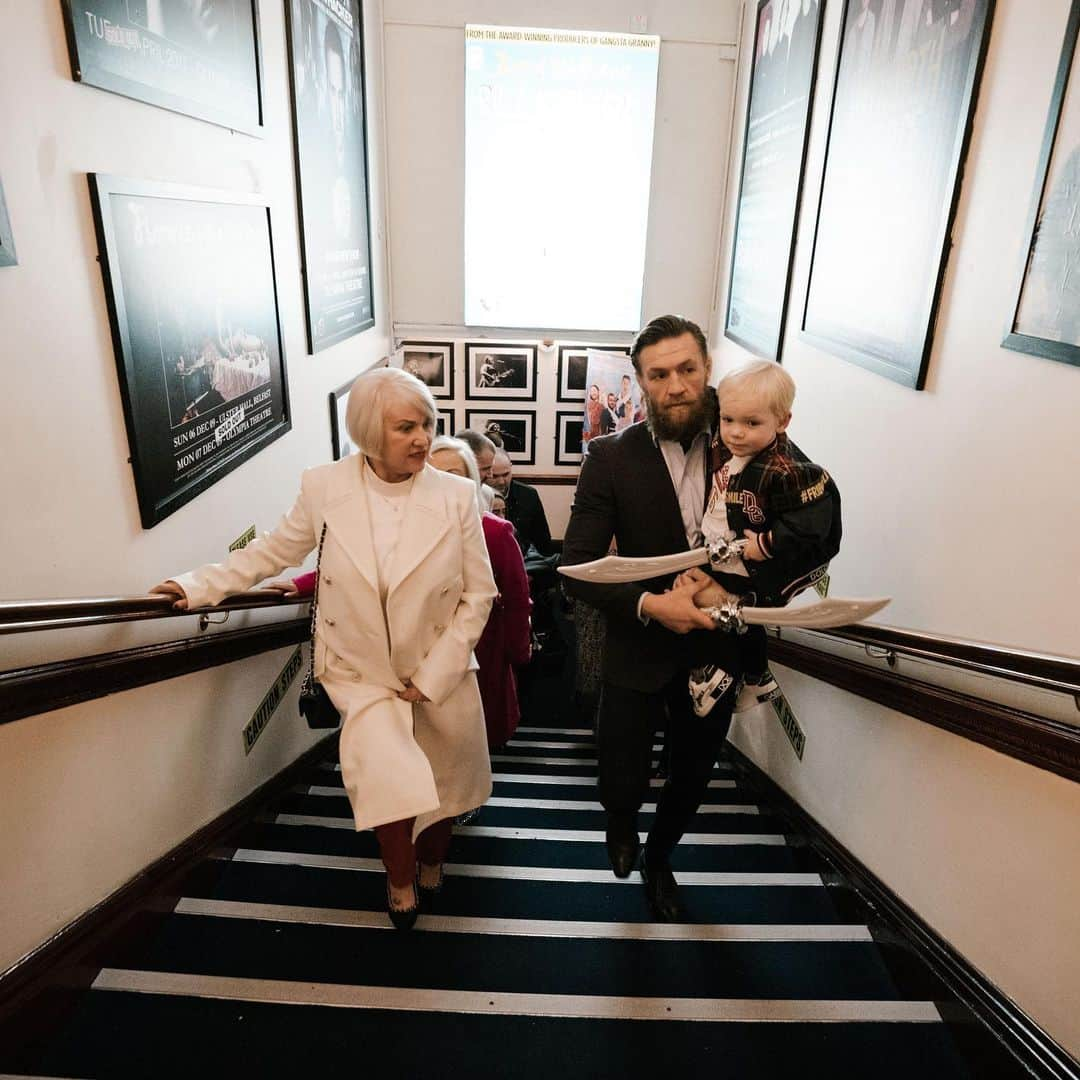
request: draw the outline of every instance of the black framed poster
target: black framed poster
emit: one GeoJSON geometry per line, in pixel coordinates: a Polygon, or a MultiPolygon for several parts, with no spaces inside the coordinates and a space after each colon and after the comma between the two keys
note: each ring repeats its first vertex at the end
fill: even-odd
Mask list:
{"type": "Polygon", "coordinates": [[[401,346],[401,363],[402,369],[420,379],[430,390],[435,399],[454,399],[454,362],[452,342],[438,342],[404,341],[401,346]]]}
{"type": "Polygon", "coordinates": [[[316,353],[374,325],[368,186],[363,28],[359,0],[287,0],[286,4],[304,282],[310,352],[316,353]]]}
{"type": "Polygon", "coordinates": [[[349,393],[356,378],[350,380],[329,394],[329,401],[331,428],[331,447],[334,460],[339,460],[354,452],[356,448],[352,441],[347,425],[347,413],[349,393]]]}
{"type": "Polygon", "coordinates": [[[277,303],[269,206],[258,197],[91,173],[89,180],[138,502],[144,528],[159,522],[291,429],[287,379],[277,303]]]}
{"type": "Polygon", "coordinates": [[[933,331],[959,191],[959,176],[970,135],[971,119],[993,14],[993,0],[847,0],[802,331],[809,342],[903,385],[922,390],[933,339],[933,331]]]}
{"type": "Polygon", "coordinates": [[[821,4],[816,0],[758,0],[757,16],[725,323],[725,335],[761,357],[780,360],[789,297],[790,267],[794,247],[821,30],[821,4]]]}
{"type": "Polygon", "coordinates": [[[1080,215],[1077,210],[1080,187],[1080,76],[1074,77],[1077,39],[1080,28],[1080,0],[1073,0],[1064,40],[1041,150],[1034,194],[1025,233],[1026,251],[1014,310],[1003,344],[1007,348],[1080,366],[1080,215]]]}
{"type": "Polygon", "coordinates": [[[583,459],[584,450],[583,433],[584,417],[580,411],[556,411],[556,441],[554,457],[554,465],[580,465],[583,459]]]}
{"type": "Polygon", "coordinates": [[[482,400],[537,401],[537,345],[468,343],[465,347],[466,395],[469,399],[482,400]]]}
{"type": "Polygon", "coordinates": [[[87,84],[252,135],[261,135],[263,126],[258,0],[62,0],[73,78],[87,84]]]}
{"type": "Polygon", "coordinates": [[[17,265],[17,257],[12,229],[4,195],[2,184],[0,184],[0,267],[17,265]]]}

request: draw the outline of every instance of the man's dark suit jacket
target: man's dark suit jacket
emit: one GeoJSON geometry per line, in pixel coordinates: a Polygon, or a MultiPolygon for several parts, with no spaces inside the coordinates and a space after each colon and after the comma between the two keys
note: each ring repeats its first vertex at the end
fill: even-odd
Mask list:
{"type": "Polygon", "coordinates": [[[506,495],[507,517],[515,527],[520,545],[525,553],[531,543],[543,556],[553,553],[550,531],[541,500],[535,489],[516,480],[512,480],[506,495]]]}
{"type": "MultiPolygon", "coordinates": [[[[561,565],[575,565],[605,556],[614,537],[620,555],[637,557],[670,554],[687,550],[688,545],[676,494],[664,459],[645,422],[639,422],[616,434],[591,440],[579,477],[571,517],[564,539],[561,565]]],[[[677,672],[717,659],[715,631],[699,630],[680,636],[653,621],[643,626],[637,615],[638,599],[644,591],[660,593],[671,585],[674,574],[649,581],[606,585],[564,579],[569,594],[601,610],[607,619],[603,678],[612,684],[646,692],[656,691],[666,684],[677,672]]]]}

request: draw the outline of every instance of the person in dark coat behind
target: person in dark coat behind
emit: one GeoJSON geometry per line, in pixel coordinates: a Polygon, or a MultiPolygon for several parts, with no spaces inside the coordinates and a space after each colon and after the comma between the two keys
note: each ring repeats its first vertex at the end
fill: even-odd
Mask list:
{"type": "MultiPolygon", "coordinates": [[[[485,510],[481,522],[498,594],[475,651],[479,669],[477,676],[484,710],[489,749],[497,750],[511,738],[518,725],[520,715],[515,668],[528,663],[530,656],[530,593],[522,553],[517,541],[513,524],[485,510]]],[[[462,440],[439,435],[433,442],[429,460],[433,467],[471,478],[481,492],[479,471],[473,452],[462,440]]]]}

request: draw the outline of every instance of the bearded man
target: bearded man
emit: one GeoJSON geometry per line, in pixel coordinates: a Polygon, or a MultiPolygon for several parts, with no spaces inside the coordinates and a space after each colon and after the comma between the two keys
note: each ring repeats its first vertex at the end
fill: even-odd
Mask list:
{"type": "MultiPolygon", "coordinates": [[[[670,751],[669,773],[645,847],[641,871],[655,917],[665,921],[681,921],[684,912],[669,862],[671,853],[696,814],[730,724],[734,694],[726,692],[703,718],[695,715],[688,687],[689,670],[704,663],[719,663],[729,673],[738,673],[738,651],[734,636],[715,629],[712,619],[693,603],[700,586],[673,587],[671,576],[645,582],[602,584],[566,579],[568,592],[605,613],[607,626],[598,732],[599,796],[607,814],[607,850],[616,877],[627,878],[639,853],[638,812],[650,786],[654,731],[666,726],[670,751]]],[[[589,442],[563,547],[562,564],[571,566],[605,556],[614,537],[619,555],[637,557],[671,554],[703,545],[701,524],[707,498],[709,449],[718,414],[715,391],[708,385],[711,363],[704,334],[696,324],[674,315],[652,320],[637,336],[630,354],[647,409],[646,421],[589,442]]]]}

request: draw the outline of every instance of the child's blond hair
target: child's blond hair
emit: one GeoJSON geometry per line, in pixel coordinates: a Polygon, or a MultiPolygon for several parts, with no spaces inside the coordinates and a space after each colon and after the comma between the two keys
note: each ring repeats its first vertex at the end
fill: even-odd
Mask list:
{"type": "Polygon", "coordinates": [[[722,410],[725,389],[731,391],[743,386],[749,386],[763,396],[769,409],[777,419],[783,421],[791,413],[796,391],[794,380],[784,368],[771,360],[760,359],[749,362],[727,373],[718,381],[717,392],[722,410]]]}

